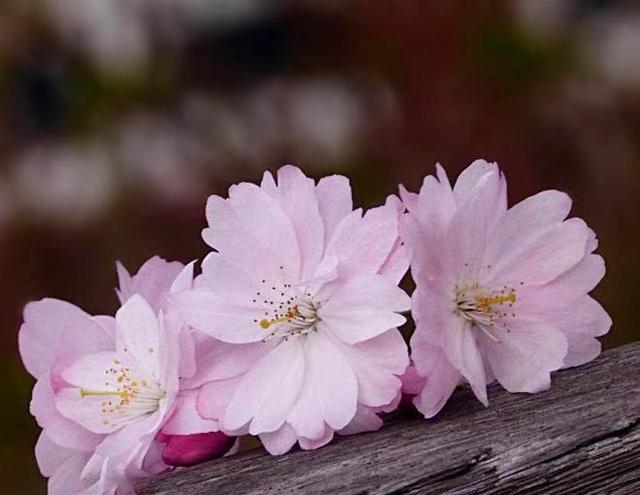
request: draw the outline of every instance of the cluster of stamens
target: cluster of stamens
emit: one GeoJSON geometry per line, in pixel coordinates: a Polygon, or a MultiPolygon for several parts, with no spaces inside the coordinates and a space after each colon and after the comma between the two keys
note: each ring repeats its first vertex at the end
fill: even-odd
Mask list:
{"type": "Polygon", "coordinates": [[[114,359],[111,366],[105,370],[106,379],[104,390],[97,390],[80,388],[81,397],[94,396],[105,396],[101,403],[101,411],[104,417],[103,422],[105,426],[117,426],[124,417],[137,416],[155,412],[159,407],[160,400],[164,398],[166,394],[157,381],[144,378],[136,378],[129,367],[125,366],[119,360],[114,359]]]}
{"type": "Polygon", "coordinates": [[[266,341],[275,337],[280,337],[286,340],[290,337],[299,336],[316,330],[318,303],[313,300],[311,293],[292,286],[288,283],[280,284],[269,284],[266,280],[262,280],[262,289],[256,293],[256,297],[251,302],[261,306],[261,314],[253,321],[263,330],[270,331],[262,341],[266,341]]]}
{"type": "Polygon", "coordinates": [[[492,330],[502,330],[507,332],[511,331],[508,324],[508,319],[516,317],[515,307],[517,296],[515,288],[505,285],[497,290],[488,290],[480,287],[478,283],[462,286],[456,285],[454,295],[455,312],[461,317],[475,325],[496,342],[500,342],[499,338],[495,336],[492,330]]]}

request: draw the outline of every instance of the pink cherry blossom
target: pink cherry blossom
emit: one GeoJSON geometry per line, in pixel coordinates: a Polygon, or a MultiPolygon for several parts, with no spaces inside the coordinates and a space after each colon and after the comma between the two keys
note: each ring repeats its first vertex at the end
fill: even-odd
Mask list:
{"type": "Polygon", "coordinates": [[[193,345],[183,323],[166,303],[168,293],[190,288],[192,284],[192,265],[185,267],[153,257],[134,278],[119,266],[121,285],[119,293],[124,303],[114,318],[105,316],[92,317],[70,303],[49,299],[27,304],[19,337],[20,351],[26,368],[37,380],[30,409],[43,430],[36,446],[36,457],[42,474],[49,478],[49,493],[79,493],[87,489],[92,493],[132,493],[134,479],[167,470],[169,465],[186,463],[184,449],[191,445],[201,458],[222,454],[228,449],[229,439],[218,436],[206,442],[194,434],[218,430],[217,423],[202,420],[196,413],[193,392],[179,390],[181,378],[195,374],[193,345]],[[178,443],[182,450],[175,463],[172,455],[178,443]],[[153,300],[150,305],[139,293],[153,300]]]}
{"type": "Polygon", "coordinates": [[[550,388],[550,373],[563,367],[580,365],[594,359],[601,351],[597,338],[609,330],[612,321],[601,306],[588,294],[605,275],[604,259],[593,253],[597,246],[596,236],[580,218],[567,218],[572,202],[566,194],[552,190],[539,193],[507,209],[506,182],[497,165],[478,160],[461,173],[453,189],[442,167],[438,166],[436,177],[427,176],[418,195],[401,189],[401,195],[409,213],[401,219],[400,231],[411,257],[411,271],[417,287],[412,298],[412,311],[417,328],[411,340],[412,360],[424,386],[413,402],[427,418],[438,413],[461,380],[467,381],[480,401],[487,406],[486,385],[496,379],[507,391],[535,393],[550,388]]]}
{"type": "Polygon", "coordinates": [[[267,450],[275,455],[287,452],[297,441],[303,449],[313,449],[328,443],[336,432],[345,434],[377,429],[382,423],[377,413],[395,408],[400,398],[401,376],[408,363],[407,348],[397,329],[406,319],[398,313],[409,309],[410,299],[397,285],[409,265],[397,231],[398,218],[403,208],[398,198],[389,197],[385,205],[362,213],[361,209],[353,210],[350,184],[344,176],[329,176],[316,183],[294,166],[280,168],[276,182],[270,173],[265,173],[261,185],[242,183],[230,187],[228,199],[211,195],[207,205],[208,228],[203,231],[204,240],[215,250],[205,258],[194,290],[180,293],[172,297],[186,322],[202,334],[196,346],[197,372],[188,385],[199,388],[197,408],[203,418],[219,419],[225,432],[258,434],[267,450]]]}

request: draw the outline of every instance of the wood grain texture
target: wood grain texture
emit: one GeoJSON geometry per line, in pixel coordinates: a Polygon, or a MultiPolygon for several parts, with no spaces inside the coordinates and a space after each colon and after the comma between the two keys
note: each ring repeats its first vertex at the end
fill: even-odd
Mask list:
{"type": "Polygon", "coordinates": [[[498,386],[490,387],[490,407],[486,409],[476,401],[469,390],[458,390],[439,416],[432,420],[425,420],[409,410],[396,413],[380,431],[338,439],[324,448],[313,451],[293,451],[284,456],[272,457],[258,450],[180,470],[147,481],[138,488],[144,494],[274,494],[293,493],[316,494],[570,494],[640,494],[640,342],[605,352],[595,361],[582,367],[554,373],[552,390],[536,395],[508,394],[498,386]]]}

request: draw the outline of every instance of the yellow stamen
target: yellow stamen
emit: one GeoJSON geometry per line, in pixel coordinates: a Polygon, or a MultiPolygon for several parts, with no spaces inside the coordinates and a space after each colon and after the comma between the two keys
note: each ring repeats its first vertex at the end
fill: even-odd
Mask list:
{"type": "Polygon", "coordinates": [[[297,307],[295,307],[284,316],[280,318],[274,319],[268,320],[270,319],[262,319],[259,323],[261,327],[266,330],[270,328],[270,326],[280,323],[290,322],[293,318],[299,315],[297,307]]]}
{"type": "Polygon", "coordinates": [[[505,296],[500,295],[491,297],[492,296],[482,296],[476,297],[477,307],[479,311],[484,312],[490,312],[493,305],[506,303],[508,302],[512,304],[516,302],[516,296],[515,292],[511,292],[505,296]]]}
{"type": "Polygon", "coordinates": [[[128,391],[119,391],[97,390],[93,390],[80,388],[81,397],[92,396],[117,396],[126,399],[132,394],[128,391]]]}

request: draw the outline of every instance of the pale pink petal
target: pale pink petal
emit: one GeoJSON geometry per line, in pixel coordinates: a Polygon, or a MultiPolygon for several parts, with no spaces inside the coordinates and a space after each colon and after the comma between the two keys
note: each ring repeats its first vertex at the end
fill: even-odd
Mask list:
{"type": "Polygon", "coordinates": [[[564,366],[569,367],[582,365],[596,358],[601,353],[601,344],[595,337],[606,334],[612,326],[612,320],[601,305],[590,296],[585,295],[570,304],[557,308],[550,309],[546,315],[546,320],[564,333],[568,341],[568,352],[564,360],[564,366]]]}
{"type": "Polygon", "coordinates": [[[296,402],[300,388],[303,384],[305,364],[302,341],[294,338],[283,342],[261,359],[242,379],[225,413],[223,420],[224,428],[234,430],[241,427],[250,421],[249,433],[254,434],[277,430],[285,421],[288,413],[296,402]]]}
{"type": "Polygon", "coordinates": [[[76,453],[65,458],[63,463],[53,474],[50,478],[47,487],[49,495],[67,495],[71,493],[108,493],[115,494],[115,487],[109,492],[98,492],[95,485],[98,480],[84,479],[79,476],[88,460],[89,455],[84,453],[76,453]]]}
{"type": "Polygon", "coordinates": [[[273,176],[270,171],[265,171],[260,185],[261,189],[262,189],[269,194],[274,197],[278,197],[279,193],[277,185],[273,176]]]}
{"type": "Polygon", "coordinates": [[[365,274],[351,280],[343,285],[333,294],[332,298],[318,310],[319,319],[337,336],[346,343],[351,344],[372,338],[386,331],[404,324],[407,319],[395,312],[408,310],[411,305],[410,299],[403,290],[379,275],[369,275],[365,274]]]}
{"type": "Polygon", "coordinates": [[[456,209],[456,204],[455,197],[445,173],[444,180],[438,180],[432,176],[425,177],[418,196],[416,207],[413,214],[425,228],[438,232],[443,232],[451,221],[456,209]]]}
{"type": "Polygon", "coordinates": [[[316,187],[316,192],[318,200],[319,211],[324,223],[325,237],[325,243],[329,240],[333,231],[343,218],[350,214],[353,209],[351,186],[347,177],[335,175],[320,178],[316,187]]]}
{"type": "Polygon", "coordinates": [[[27,370],[36,378],[47,372],[53,363],[54,357],[67,363],[84,353],[102,350],[113,344],[113,337],[87,314],[78,308],[66,302],[53,299],[44,299],[37,302],[30,302],[24,309],[24,323],[21,328],[18,337],[21,356],[27,370]]]}
{"type": "MultiPolygon", "coordinates": [[[[267,248],[281,264],[285,264],[291,267],[294,276],[298,276],[301,263],[301,256],[294,228],[291,220],[286,214],[281,204],[268,194],[255,185],[247,183],[241,183],[230,187],[229,192],[229,202],[238,218],[240,225],[245,231],[249,232],[267,248]]],[[[226,252],[218,250],[224,254],[226,252]]]]}
{"type": "Polygon", "coordinates": [[[97,390],[102,390],[109,386],[107,383],[111,385],[118,386],[114,378],[110,380],[109,376],[105,371],[109,370],[120,363],[118,353],[111,351],[104,351],[106,352],[95,353],[82,356],[71,365],[64,370],[62,376],[67,383],[76,387],[97,390]]]}
{"type": "Polygon", "coordinates": [[[198,413],[196,408],[197,390],[181,391],[176,400],[174,412],[164,424],[161,431],[167,435],[191,435],[219,431],[219,425],[217,421],[202,418],[198,413]]]}
{"type": "MultiPolygon", "coordinates": [[[[91,432],[97,434],[105,434],[112,433],[116,428],[130,423],[134,419],[130,418],[126,418],[120,421],[117,427],[109,422],[105,423],[105,417],[102,411],[104,397],[100,396],[91,396],[83,397],[79,388],[64,388],[56,394],[55,406],[61,414],[91,432]]],[[[114,397],[115,401],[119,400],[114,397]]]]}
{"type": "MultiPolygon", "coordinates": [[[[443,331],[443,351],[450,363],[467,379],[479,401],[488,407],[488,401],[486,389],[487,380],[484,368],[483,359],[476,338],[477,333],[481,333],[476,329],[472,329],[468,322],[461,318],[455,318],[450,321],[449,326],[443,331]]],[[[424,375],[423,371],[418,367],[419,374],[424,375]]],[[[421,360],[415,359],[416,366],[421,360]]]]}
{"type": "Polygon", "coordinates": [[[138,362],[147,372],[151,377],[159,372],[158,354],[160,350],[161,332],[157,316],[149,304],[140,296],[136,294],[129,299],[116,313],[116,349],[121,356],[130,356],[138,362]]]}
{"type": "Polygon", "coordinates": [[[399,331],[393,330],[384,333],[368,341],[349,346],[337,341],[335,343],[347,358],[356,376],[358,383],[358,402],[364,406],[377,407],[387,404],[393,400],[402,386],[400,377],[404,372],[409,362],[406,344],[399,331]]]}
{"type": "Polygon", "coordinates": [[[152,441],[159,429],[163,418],[161,412],[157,412],[137,419],[137,421],[132,422],[106,436],[104,441],[97,446],[96,450],[96,454],[104,457],[113,457],[127,454],[131,460],[142,451],[142,459],[144,454],[149,448],[152,441]]]}
{"type": "Polygon", "coordinates": [[[380,430],[378,429],[382,428],[383,422],[372,408],[366,406],[358,405],[358,407],[355,415],[351,422],[344,428],[336,432],[341,435],[349,435],[380,430]]]}
{"type": "Polygon", "coordinates": [[[503,331],[498,334],[500,342],[496,342],[483,334],[480,338],[489,363],[496,378],[505,389],[510,392],[524,392],[537,393],[550,387],[550,373],[561,368],[568,348],[567,339],[561,332],[553,328],[539,324],[528,323],[512,327],[510,332],[503,331]]]}
{"type": "Polygon", "coordinates": [[[194,269],[195,261],[189,263],[180,271],[171,284],[169,291],[169,293],[174,293],[185,290],[191,289],[193,284],[194,273],[194,269]]]}
{"type": "Polygon", "coordinates": [[[268,352],[273,348],[274,343],[266,343],[244,344],[238,345],[225,343],[211,338],[203,335],[204,339],[199,337],[196,349],[196,358],[198,365],[196,374],[192,377],[182,381],[182,388],[196,388],[210,381],[223,380],[236,377],[246,372],[268,352]]]}
{"type": "Polygon", "coordinates": [[[240,378],[234,378],[223,380],[213,381],[206,383],[199,388],[196,407],[199,414],[204,418],[215,420],[221,419],[224,415],[227,408],[232,399],[235,392],[240,382],[240,378]]]}
{"type": "Polygon", "coordinates": [[[333,439],[334,435],[334,430],[327,427],[324,434],[318,438],[310,439],[303,437],[301,437],[298,439],[300,447],[304,450],[313,450],[321,447],[329,443],[333,439]]]}
{"type": "Polygon", "coordinates": [[[451,313],[451,308],[448,293],[439,293],[443,289],[440,284],[423,284],[418,285],[412,296],[412,315],[417,327],[415,334],[419,333],[421,337],[435,345],[441,345],[442,339],[442,335],[448,326],[451,313]]]}
{"type": "Polygon", "coordinates": [[[177,436],[171,436],[162,452],[163,461],[167,464],[175,466],[190,466],[216,458],[221,457],[227,453],[234,443],[235,439],[220,432],[206,433],[177,436]]]}
{"type": "Polygon", "coordinates": [[[343,429],[353,418],[356,412],[358,392],[357,379],[348,361],[336,346],[319,332],[307,335],[306,352],[306,364],[305,381],[302,394],[291,415],[288,420],[299,435],[311,439],[318,439],[318,433],[325,433],[318,430],[318,417],[335,430],[343,429]]]}
{"type": "Polygon", "coordinates": [[[527,305],[538,308],[541,312],[553,307],[565,305],[568,301],[572,301],[589,292],[601,281],[605,274],[605,266],[603,258],[598,255],[589,254],[580,262],[572,268],[546,284],[532,288],[526,288],[527,292],[523,296],[524,301],[526,298],[527,305]]]}
{"type": "Polygon", "coordinates": [[[183,327],[179,335],[180,359],[180,363],[179,376],[182,378],[192,378],[195,374],[197,370],[195,355],[195,347],[191,330],[187,327],[183,327]]]}
{"type": "Polygon", "coordinates": [[[481,159],[478,159],[473,162],[464,170],[459,174],[453,189],[454,192],[458,201],[465,201],[472,191],[482,179],[484,177],[489,173],[494,173],[498,174],[499,170],[497,164],[487,162],[481,159]]]}
{"type": "Polygon", "coordinates": [[[601,344],[597,339],[582,334],[574,333],[565,333],[568,343],[568,352],[564,359],[564,368],[571,367],[580,366],[589,362],[596,358],[600,355],[602,348],[601,344]]]}
{"type": "MultiPolygon", "coordinates": [[[[479,269],[483,268],[483,261],[490,231],[500,217],[502,211],[498,208],[500,185],[498,172],[494,171],[480,177],[476,185],[469,191],[465,202],[461,205],[453,216],[448,228],[447,243],[440,248],[449,250],[454,254],[456,262],[454,275],[459,278],[467,278],[478,279],[480,274],[479,269]]],[[[454,272],[453,265],[447,269],[454,272]]]]}
{"type": "Polygon", "coordinates": [[[159,256],[155,256],[144,263],[136,274],[132,278],[120,262],[117,263],[117,270],[119,278],[120,289],[117,291],[120,300],[122,304],[126,303],[134,294],[140,294],[156,311],[159,310],[164,298],[169,292],[172,285],[177,276],[183,270],[184,264],[177,262],[168,262],[159,256]]]}
{"type": "Polygon", "coordinates": [[[196,289],[191,291],[186,291],[176,294],[172,298],[173,303],[186,323],[202,332],[225,342],[238,344],[262,341],[266,337],[265,333],[255,321],[258,316],[255,307],[249,304],[243,305],[235,304],[223,299],[211,291],[203,289],[196,289]]]}
{"type": "Polygon", "coordinates": [[[419,198],[418,194],[408,191],[403,184],[399,184],[399,193],[400,197],[407,209],[412,213],[416,213],[418,206],[418,198],[419,198]]]}
{"type": "Polygon", "coordinates": [[[282,207],[293,225],[301,258],[300,279],[305,280],[312,276],[323,254],[324,232],[323,220],[320,214],[315,182],[303,174],[299,168],[288,165],[279,169],[277,175],[282,207]]]}
{"type": "Polygon", "coordinates": [[[500,220],[489,239],[485,261],[491,265],[496,265],[506,252],[511,251],[515,246],[528,244],[542,231],[565,220],[571,208],[571,199],[564,193],[553,190],[547,190],[527,198],[509,209],[500,220]]]}
{"type": "Polygon", "coordinates": [[[585,255],[585,249],[589,233],[588,229],[583,221],[577,218],[573,218],[545,230],[531,242],[516,245],[493,265],[488,280],[500,284],[518,285],[521,281],[527,284],[537,285],[547,283],[578,264],[585,255]]]}
{"type": "Polygon", "coordinates": [[[422,386],[413,402],[417,409],[427,418],[433,417],[440,412],[463,377],[458,370],[452,366],[445,354],[440,348],[433,346],[422,340],[415,333],[412,340],[412,357],[416,365],[416,371],[419,377],[422,377],[422,386]]]}
{"type": "Polygon", "coordinates": [[[441,244],[430,237],[426,236],[418,220],[413,215],[402,215],[399,220],[399,227],[400,239],[403,242],[411,263],[411,273],[414,280],[423,280],[429,277],[433,277],[443,272],[442,263],[440,257],[432,254],[442,252],[432,250],[430,243],[441,244]]]}
{"type": "Polygon", "coordinates": [[[355,210],[352,214],[345,217],[335,229],[324,253],[329,256],[336,256],[340,261],[341,266],[346,276],[350,276],[365,273],[377,273],[380,269],[392,251],[398,236],[398,199],[392,196],[388,198],[385,205],[368,210],[362,219],[358,221],[359,210],[355,210]]]}
{"type": "Polygon", "coordinates": [[[47,436],[46,431],[42,431],[39,436],[35,446],[35,456],[40,471],[43,476],[48,477],[52,476],[61,466],[68,457],[79,451],[63,447],[54,442],[47,436]]]}
{"type": "Polygon", "coordinates": [[[260,280],[258,275],[249,273],[245,267],[240,267],[234,264],[228,259],[215,252],[211,252],[202,263],[202,272],[200,287],[205,287],[215,293],[218,297],[240,305],[244,305],[250,303],[255,297],[260,285],[260,280]]]}
{"type": "MultiPolygon", "coordinates": [[[[290,264],[281,261],[279,256],[272,252],[270,248],[250,232],[246,230],[244,225],[233,209],[229,201],[216,196],[211,196],[207,203],[207,217],[210,227],[202,231],[204,241],[224,255],[228,253],[228,260],[241,269],[251,268],[256,277],[272,280],[281,275],[281,266],[290,264]]],[[[292,270],[298,270],[298,261],[296,257],[291,264],[292,270]]]]}
{"type": "Polygon", "coordinates": [[[102,437],[90,432],[71,420],[61,415],[55,406],[55,396],[49,382],[49,377],[47,373],[40,378],[36,383],[34,387],[32,400],[30,404],[30,412],[36,419],[40,427],[46,430],[48,437],[57,444],[65,448],[84,451],[91,451],[100,441],[102,437]]]}
{"type": "Polygon", "coordinates": [[[381,267],[379,273],[395,284],[399,284],[406,273],[409,266],[409,256],[402,240],[398,238],[393,247],[391,252],[381,267]]]}
{"type": "Polygon", "coordinates": [[[276,431],[260,434],[260,439],[265,449],[272,455],[282,455],[289,451],[295,444],[298,438],[295,432],[291,426],[285,423],[276,431]]]}

